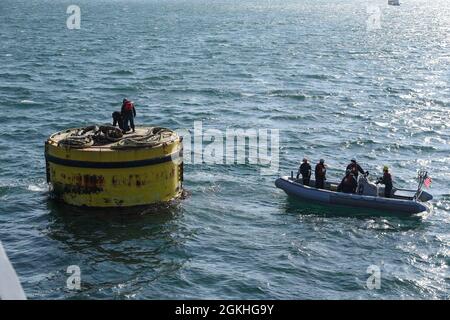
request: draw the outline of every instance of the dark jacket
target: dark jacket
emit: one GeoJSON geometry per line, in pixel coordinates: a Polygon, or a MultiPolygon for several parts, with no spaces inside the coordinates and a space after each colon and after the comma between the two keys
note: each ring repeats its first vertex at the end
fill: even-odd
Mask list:
{"type": "Polygon", "coordinates": [[[379,177],[378,182],[384,184],[386,188],[391,189],[392,189],[393,185],[392,178],[391,174],[388,172],[384,172],[383,177],[380,178],[379,177]]]}
{"type": "Polygon", "coordinates": [[[316,180],[320,179],[322,180],[326,180],[326,168],[324,164],[318,163],[315,168],[315,178],[316,180]]]}
{"type": "Polygon", "coordinates": [[[113,122],[113,126],[114,126],[118,125],[120,129],[123,129],[123,118],[121,112],[116,111],[112,113],[113,122]]]}
{"type": "Polygon", "coordinates": [[[346,169],[351,171],[357,179],[359,173],[363,174],[365,173],[361,166],[357,163],[353,163],[353,162],[349,164],[346,169]]]}
{"type": "Polygon", "coordinates": [[[354,175],[352,174],[348,174],[343,178],[341,182],[338,186],[337,190],[338,192],[351,193],[355,193],[356,191],[357,185],[357,181],[354,175]]]}
{"type": "Polygon", "coordinates": [[[307,178],[311,176],[312,169],[310,164],[308,163],[302,163],[300,166],[298,173],[302,175],[302,177],[307,178]]]}

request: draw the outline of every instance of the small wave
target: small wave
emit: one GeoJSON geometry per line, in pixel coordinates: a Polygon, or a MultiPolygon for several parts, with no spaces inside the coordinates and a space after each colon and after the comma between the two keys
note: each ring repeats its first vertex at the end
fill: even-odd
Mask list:
{"type": "Polygon", "coordinates": [[[284,98],[289,98],[297,100],[316,99],[321,99],[319,100],[325,99],[328,97],[336,95],[334,93],[322,91],[315,91],[309,94],[305,94],[294,90],[284,90],[276,89],[278,90],[273,90],[269,91],[265,94],[267,94],[270,96],[274,96],[284,98]]]}
{"type": "Polygon", "coordinates": [[[268,95],[271,96],[286,98],[290,98],[295,100],[299,100],[302,101],[307,99],[307,96],[303,94],[299,93],[286,91],[282,90],[273,90],[268,92],[268,95]]]}
{"type": "Polygon", "coordinates": [[[254,77],[253,74],[249,73],[241,72],[237,73],[232,74],[232,76],[240,78],[250,79],[254,77]]]}
{"type": "Polygon", "coordinates": [[[27,190],[35,192],[44,192],[48,191],[48,187],[47,184],[30,184],[27,188],[27,190]]]}
{"type": "MultiPolygon", "coordinates": [[[[284,121],[282,120],[290,121],[311,120],[317,120],[317,117],[312,115],[305,115],[307,116],[299,115],[295,115],[292,114],[288,115],[283,115],[271,116],[270,118],[271,120],[284,121]]],[[[297,135],[297,130],[296,133],[297,135]]]]}
{"type": "Polygon", "coordinates": [[[437,151],[438,150],[436,147],[429,145],[421,145],[415,144],[417,145],[398,145],[398,149],[403,150],[408,150],[425,152],[429,153],[433,151],[437,151]]]}
{"type": "Polygon", "coordinates": [[[144,78],[144,80],[151,81],[159,81],[168,80],[172,80],[175,78],[167,75],[157,75],[155,76],[151,76],[144,78]]]}
{"type": "Polygon", "coordinates": [[[438,209],[446,211],[449,211],[450,209],[450,195],[444,194],[445,195],[441,195],[439,200],[435,203],[435,207],[438,209]]]}
{"type": "Polygon", "coordinates": [[[32,78],[33,77],[29,74],[25,73],[2,73],[1,72],[0,77],[6,79],[18,80],[16,79],[23,80],[21,79],[31,80],[32,78]]]}
{"type": "Polygon", "coordinates": [[[22,87],[6,86],[0,86],[0,91],[4,91],[9,93],[12,94],[27,96],[30,96],[31,94],[30,90],[26,88],[22,87]]]}
{"type": "Polygon", "coordinates": [[[3,179],[5,180],[0,180],[0,191],[6,192],[6,191],[17,188],[22,189],[24,189],[35,192],[43,192],[48,190],[48,186],[45,180],[43,179],[3,179]]]}
{"type": "Polygon", "coordinates": [[[218,39],[214,38],[212,39],[207,39],[206,38],[205,43],[214,44],[226,44],[230,42],[226,39],[218,39]]]}
{"type": "Polygon", "coordinates": [[[385,87],[385,91],[389,93],[396,94],[400,93],[400,91],[395,89],[391,87],[387,87],[386,89],[385,87]]]}
{"type": "Polygon", "coordinates": [[[329,76],[321,74],[305,74],[307,75],[302,75],[302,77],[312,79],[325,80],[329,78],[329,76]]]}
{"type": "Polygon", "coordinates": [[[133,75],[134,73],[132,71],[128,70],[117,70],[110,72],[110,74],[115,75],[133,75]]]}
{"type": "Polygon", "coordinates": [[[381,219],[379,220],[371,220],[366,223],[365,222],[364,228],[369,230],[382,231],[396,231],[399,229],[398,228],[385,219],[381,219]]]}
{"type": "Polygon", "coordinates": [[[412,94],[402,95],[399,97],[405,100],[409,100],[419,104],[425,107],[429,110],[441,111],[440,107],[441,108],[448,108],[450,104],[447,101],[425,97],[418,96],[417,94],[413,93],[412,94]]]}
{"type": "Polygon", "coordinates": [[[103,87],[93,88],[96,90],[100,90],[116,92],[124,92],[129,93],[136,92],[141,89],[139,86],[127,85],[122,85],[124,86],[108,87],[103,87]]]}
{"type": "Polygon", "coordinates": [[[386,122],[379,122],[375,121],[374,124],[380,127],[387,128],[391,126],[390,123],[386,122]]]}
{"type": "Polygon", "coordinates": [[[33,104],[37,104],[35,101],[31,100],[22,100],[21,99],[20,104],[28,105],[33,104]]]}
{"type": "Polygon", "coordinates": [[[378,144],[378,142],[374,140],[370,139],[367,139],[362,138],[352,141],[348,141],[341,143],[341,146],[347,148],[353,147],[354,146],[358,146],[373,145],[378,144]]]}
{"type": "Polygon", "coordinates": [[[170,93],[187,94],[194,94],[210,96],[225,97],[242,97],[242,96],[241,92],[235,91],[231,91],[222,89],[212,88],[201,88],[197,89],[183,88],[162,88],[161,91],[172,92],[170,93]]]}

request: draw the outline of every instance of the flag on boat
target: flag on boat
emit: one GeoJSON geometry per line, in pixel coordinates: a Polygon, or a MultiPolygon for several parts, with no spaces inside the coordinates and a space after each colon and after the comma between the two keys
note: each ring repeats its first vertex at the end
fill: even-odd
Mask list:
{"type": "Polygon", "coordinates": [[[426,188],[429,188],[431,186],[432,180],[430,177],[428,177],[424,180],[424,184],[426,188]]]}

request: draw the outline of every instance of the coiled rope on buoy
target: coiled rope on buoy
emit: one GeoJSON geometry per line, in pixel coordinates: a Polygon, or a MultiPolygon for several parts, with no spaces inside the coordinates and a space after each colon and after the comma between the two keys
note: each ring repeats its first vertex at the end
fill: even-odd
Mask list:
{"type": "Polygon", "coordinates": [[[136,148],[145,147],[155,147],[163,144],[173,142],[177,136],[170,130],[165,128],[158,127],[154,127],[147,130],[147,132],[143,135],[135,135],[130,137],[126,137],[122,139],[115,144],[111,146],[111,149],[136,148]]]}
{"type": "Polygon", "coordinates": [[[109,144],[111,149],[141,148],[144,147],[154,147],[173,142],[177,136],[174,132],[168,129],[160,127],[154,127],[150,128],[143,134],[139,134],[135,133],[129,136],[124,136],[123,132],[118,128],[108,125],[103,125],[101,126],[90,126],[76,129],[71,132],[67,131],[68,135],[58,142],[58,146],[61,146],[78,149],[88,148],[92,146],[101,146],[109,144]]]}

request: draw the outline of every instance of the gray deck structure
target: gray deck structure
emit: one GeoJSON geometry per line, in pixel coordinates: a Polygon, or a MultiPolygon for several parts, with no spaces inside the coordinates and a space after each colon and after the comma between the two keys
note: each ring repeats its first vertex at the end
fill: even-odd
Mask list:
{"type": "Polygon", "coordinates": [[[26,297],[16,273],[6,254],[1,242],[0,243],[0,300],[26,300],[26,297]]]}

